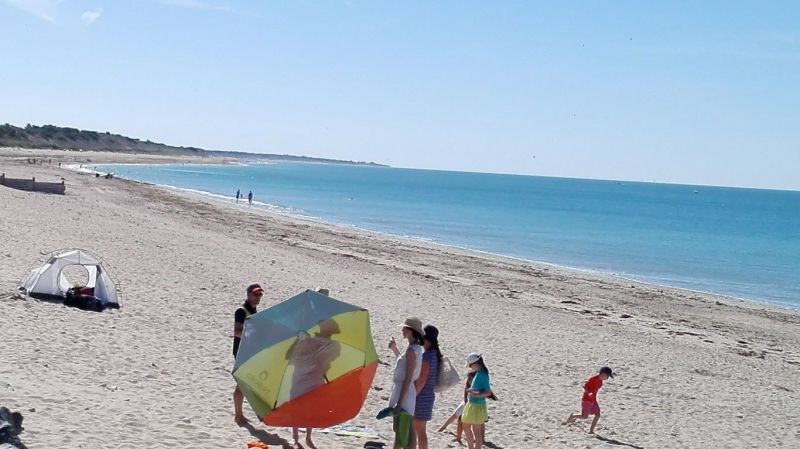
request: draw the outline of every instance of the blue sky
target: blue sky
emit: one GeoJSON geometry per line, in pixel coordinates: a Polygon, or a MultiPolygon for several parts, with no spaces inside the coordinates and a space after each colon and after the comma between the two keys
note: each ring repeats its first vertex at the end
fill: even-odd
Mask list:
{"type": "Polygon", "coordinates": [[[118,133],[165,143],[215,149],[284,153],[388,163],[395,166],[540,175],[800,189],[800,1],[643,2],[632,1],[541,2],[403,1],[310,1],[138,0],[134,1],[34,0],[0,0],[0,122],[51,124],[118,133]]]}

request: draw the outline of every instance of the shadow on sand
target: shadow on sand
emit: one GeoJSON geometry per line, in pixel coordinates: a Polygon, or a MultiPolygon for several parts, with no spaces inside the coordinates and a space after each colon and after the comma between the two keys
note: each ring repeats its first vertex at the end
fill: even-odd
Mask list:
{"type": "Polygon", "coordinates": [[[595,438],[606,443],[607,443],[618,446],[623,446],[635,449],[644,449],[643,447],[628,443],[622,442],[618,440],[604,437],[597,435],[595,438]]]}
{"type": "Polygon", "coordinates": [[[248,430],[251,435],[267,445],[279,447],[286,449],[294,449],[294,446],[290,442],[276,434],[272,434],[262,429],[256,429],[249,421],[241,426],[242,427],[248,430]]]}

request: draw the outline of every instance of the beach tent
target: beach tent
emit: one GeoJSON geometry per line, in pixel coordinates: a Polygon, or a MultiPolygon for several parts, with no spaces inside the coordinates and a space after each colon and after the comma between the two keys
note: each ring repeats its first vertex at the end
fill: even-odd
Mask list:
{"type": "Polygon", "coordinates": [[[26,294],[34,298],[63,300],[67,292],[72,286],[62,272],[68,266],[82,266],[88,272],[88,281],[86,287],[94,289],[94,296],[100,300],[105,306],[119,306],[117,287],[99,258],[83,250],[76,249],[58,251],[51,254],[42,265],[32,269],[22,284],[21,289],[26,294]]]}

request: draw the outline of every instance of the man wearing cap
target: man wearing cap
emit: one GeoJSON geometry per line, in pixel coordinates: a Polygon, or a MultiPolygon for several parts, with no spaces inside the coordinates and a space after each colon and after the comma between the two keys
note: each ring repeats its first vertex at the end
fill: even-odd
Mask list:
{"type": "MultiPolygon", "coordinates": [[[[251,284],[246,288],[247,298],[241,307],[236,310],[235,315],[233,346],[233,353],[234,357],[237,355],[246,318],[256,313],[259,304],[264,291],[259,284],[251,284]]],[[[248,421],[242,412],[244,396],[237,384],[233,394],[235,414],[235,422],[241,426],[248,421]]]]}

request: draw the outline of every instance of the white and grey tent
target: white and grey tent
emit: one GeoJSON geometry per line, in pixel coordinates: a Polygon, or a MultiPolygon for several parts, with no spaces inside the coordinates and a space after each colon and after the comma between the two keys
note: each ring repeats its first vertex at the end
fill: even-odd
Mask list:
{"type": "Polygon", "coordinates": [[[20,287],[23,292],[29,296],[42,299],[65,299],[68,290],[73,287],[62,271],[67,267],[76,265],[85,268],[88,274],[88,280],[85,286],[93,289],[95,297],[101,301],[104,306],[119,307],[118,289],[100,258],[93,255],[84,250],[76,249],[53,252],[42,265],[32,269],[20,287]]]}

